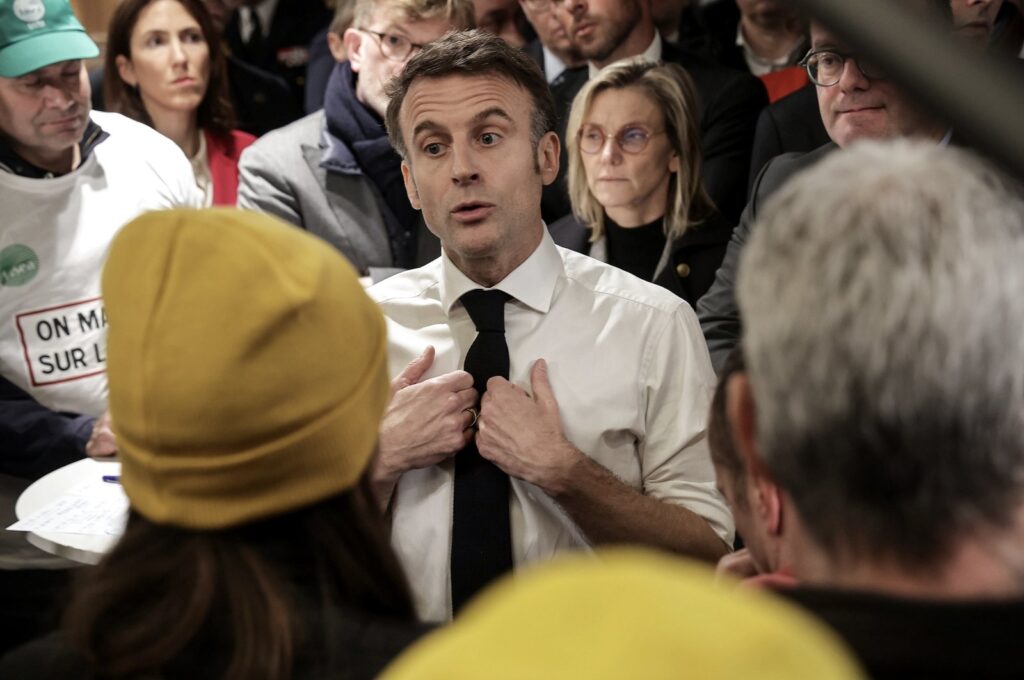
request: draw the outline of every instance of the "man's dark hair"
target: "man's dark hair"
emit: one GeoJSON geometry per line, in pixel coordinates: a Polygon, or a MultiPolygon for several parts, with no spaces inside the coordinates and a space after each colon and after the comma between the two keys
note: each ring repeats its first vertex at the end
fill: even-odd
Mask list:
{"type": "Polygon", "coordinates": [[[523,52],[490,33],[475,29],[449,33],[426,47],[409,62],[403,71],[388,84],[386,91],[390,99],[386,114],[386,125],[391,144],[404,159],[407,155],[399,122],[399,116],[404,99],[409,89],[417,79],[436,79],[454,75],[474,76],[491,75],[509,80],[517,85],[530,95],[533,101],[531,120],[531,137],[535,146],[546,132],[555,130],[555,108],[546,79],[534,61],[523,52]]]}

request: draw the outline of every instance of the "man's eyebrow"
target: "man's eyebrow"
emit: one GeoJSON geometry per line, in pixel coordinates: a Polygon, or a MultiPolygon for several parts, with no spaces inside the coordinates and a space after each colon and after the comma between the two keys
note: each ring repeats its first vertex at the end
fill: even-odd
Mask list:
{"type": "Polygon", "coordinates": [[[412,134],[414,138],[423,132],[441,132],[445,129],[440,125],[428,119],[417,124],[414,128],[412,134]]]}
{"type": "Polygon", "coordinates": [[[479,123],[491,117],[500,117],[510,123],[514,123],[513,119],[505,110],[500,107],[491,107],[476,114],[473,118],[473,123],[479,123]]]}

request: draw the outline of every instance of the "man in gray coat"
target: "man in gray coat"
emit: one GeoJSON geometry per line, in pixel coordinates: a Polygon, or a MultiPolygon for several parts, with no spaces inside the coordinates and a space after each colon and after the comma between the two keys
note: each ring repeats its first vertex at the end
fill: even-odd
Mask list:
{"type": "Polygon", "coordinates": [[[470,0],[357,0],[353,25],[343,36],[349,59],[337,65],[328,82],[324,109],[262,137],[241,155],[238,206],[270,213],[324,238],[345,255],[361,274],[380,279],[391,271],[418,266],[436,257],[440,251],[437,239],[426,231],[418,212],[410,206],[403,184],[399,158],[388,141],[383,121],[387,101],[383,84],[403,69],[407,60],[427,44],[450,30],[472,26],[473,9],[470,0]]]}

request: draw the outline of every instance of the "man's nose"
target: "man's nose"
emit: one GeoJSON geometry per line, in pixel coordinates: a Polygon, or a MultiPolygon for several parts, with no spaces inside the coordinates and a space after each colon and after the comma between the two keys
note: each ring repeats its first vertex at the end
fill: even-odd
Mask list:
{"type": "Polygon", "coordinates": [[[464,145],[453,145],[452,150],[452,158],[451,177],[454,185],[461,186],[478,182],[480,178],[475,156],[472,151],[464,145]]]}
{"type": "Polygon", "coordinates": [[[847,58],[844,64],[838,85],[842,91],[864,90],[870,88],[870,81],[864,74],[858,62],[853,58],[847,58]]]}
{"type": "Polygon", "coordinates": [[[74,99],[63,87],[55,85],[49,84],[44,87],[42,96],[46,106],[52,108],[64,109],[75,103],[74,99]]]}

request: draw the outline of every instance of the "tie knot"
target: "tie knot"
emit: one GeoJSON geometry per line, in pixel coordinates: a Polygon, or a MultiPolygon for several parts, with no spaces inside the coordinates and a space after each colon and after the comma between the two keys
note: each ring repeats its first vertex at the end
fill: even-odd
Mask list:
{"type": "Polygon", "coordinates": [[[507,293],[499,290],[488,290],[476,289],[461,295],[460,300],[471,318],[478,332],[496,332],[503,333],[505,329],[504,316],[504,303],[511,298],[507,293]]]}

